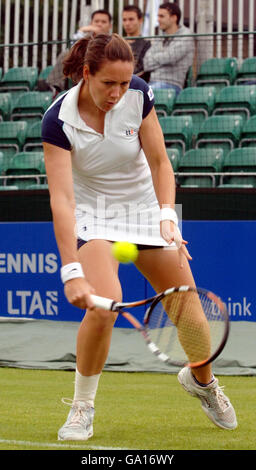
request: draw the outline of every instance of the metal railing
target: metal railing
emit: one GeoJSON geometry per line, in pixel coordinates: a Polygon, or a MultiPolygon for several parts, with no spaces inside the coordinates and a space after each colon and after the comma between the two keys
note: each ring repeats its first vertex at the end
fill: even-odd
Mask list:
{"type": "MultiPolygon", "coordinates": [[[[157,0],[90,0],[32,0],[0,0],[0,20],[1,24],[0,37],[0,43],[6,47],[0,52],[1,65],[5,71],[12,66],[39,66],[44,69],[47,65],[54,65],[59,53],[64,50],[80,24],[89,24],[92,11],[101,8],[106,8],[111,14],[113,18],[113,30],[122,35],[122,11],[124,6],[128,4],[138,5],[145,14],[142,32],[142,36],[153,36],[162,32],[157,29],[157,15],[158,7],[161,1],[157,0]],[[22,51],[19,47],[23,44],[22,51]]],[[[254,34],[256,22],[255,16],[256,12],[254,0],[178,0],[182,13],[181,23],[185,23],[190,29],[192,33],[217,33],[215,48],[215,57],[234,56],[234,43],[237,51],[236,55],[240,61],[245,55],[249,57],[254,56],[254,34]],[[234,38],[233,32],[239,32],[238,37],[234,38]],[[226,31],[225,45],[223,45],[224,33],[226,31]],[[251,33],[245,36],[246,31],[251,31],[251,33]]],[[[208,54],[213,55],[213,42],[212,50],[208,49],[208,54]]]]}
{"type": "MultiPolygon", "coordinates": [[[[208,171],[200,172],[201,171],[182,172],[176,171],[174,173],[177,185],[179,187],[181,179],[188,177],[205,177],[210,179],[212,183],[212,188],[218,189],[219,186],[223,185],[225,178],[238,176],[239,177],[256,177],[256,172],[245,172],[241,171],[233,172],[225,171],[227,172],[212,172],[208,171]]],[[[15,180],[36,180],[38,185],[47,185],[47,174],[24,174],[0,175],[0,189],[1,191],[1,187],[8,187],[8,181],[15,180]]],[[[256,187],[250,184],[249,187],[256,187]]],[[[244,184],[246,185],[246,181],[244,184]]]]}

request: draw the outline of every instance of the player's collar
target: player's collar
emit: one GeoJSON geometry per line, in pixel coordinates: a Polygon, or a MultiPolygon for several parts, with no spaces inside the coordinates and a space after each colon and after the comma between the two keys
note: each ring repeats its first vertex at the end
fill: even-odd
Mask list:
{"type": "Polygon", "coordinates": [[[72,87],[66,95],[62,103],[59,114],[59,119],[72,126],[79,129],[84,129],[85,124],[80,116],[77,104],[81,86],[84,80],[81,80],[76,86],[72,87]]]}
{"type": "MultiPolygon", "coordinates": [[[[71,88],[63,100],[60,110],[59,115],[59,119],[72,126],[78,129],[84,130],[88,128],[85,123],[81,117],[79,113],[78,106],[77,107],[79,95],[83,80],[81,80],[78,84],[71,88]]],[[[123,96],[119,102],[115,105],[109,113],[121,108],[125,102],[125,96],[123,96]]]]}

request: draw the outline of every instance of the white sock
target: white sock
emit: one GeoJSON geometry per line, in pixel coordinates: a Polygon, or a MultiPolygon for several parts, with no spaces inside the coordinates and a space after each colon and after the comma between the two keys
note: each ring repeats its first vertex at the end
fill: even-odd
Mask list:
{"type": "Polygon", "coordinates": [[[96,394],[98,386],[99,379],[101,375],[101,374],[94,375],[90,376],[85,376],[81,375],[79,371],[76,368],[75,379],[75,389],[73,401],[74,400],[87,402],[90,406],[94,407],[94,401],[96,394]]]}

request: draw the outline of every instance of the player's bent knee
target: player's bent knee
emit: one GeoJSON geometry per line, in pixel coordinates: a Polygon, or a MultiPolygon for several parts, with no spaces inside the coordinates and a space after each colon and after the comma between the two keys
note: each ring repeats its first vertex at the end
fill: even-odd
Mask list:
{"type": "Polygon", "coordinates": [[[94,319],[94,322],[98,324],[101,328],[109,327],[113,326],[116,320],[118,315],[117,313],[106,310],[100,309],[101,308],[96,308],[91,311],[93,315],[94,319]]]}

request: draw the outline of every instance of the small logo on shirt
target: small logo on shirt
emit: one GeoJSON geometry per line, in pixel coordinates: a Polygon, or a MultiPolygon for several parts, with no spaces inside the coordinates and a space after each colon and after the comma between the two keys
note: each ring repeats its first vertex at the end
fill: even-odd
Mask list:
{"type": "Polygon", "coordinates": [[[130,136],[134,135],[134,129],[129,129],[124,132],[126,132],[126,136],[130,136]]]}
{"type": "Polygon", "coordinates": [[[151,102],[154,98],[154,93],[152,88],[150,87],[149,86],[148,95],[149,99],[151,102]]]}

